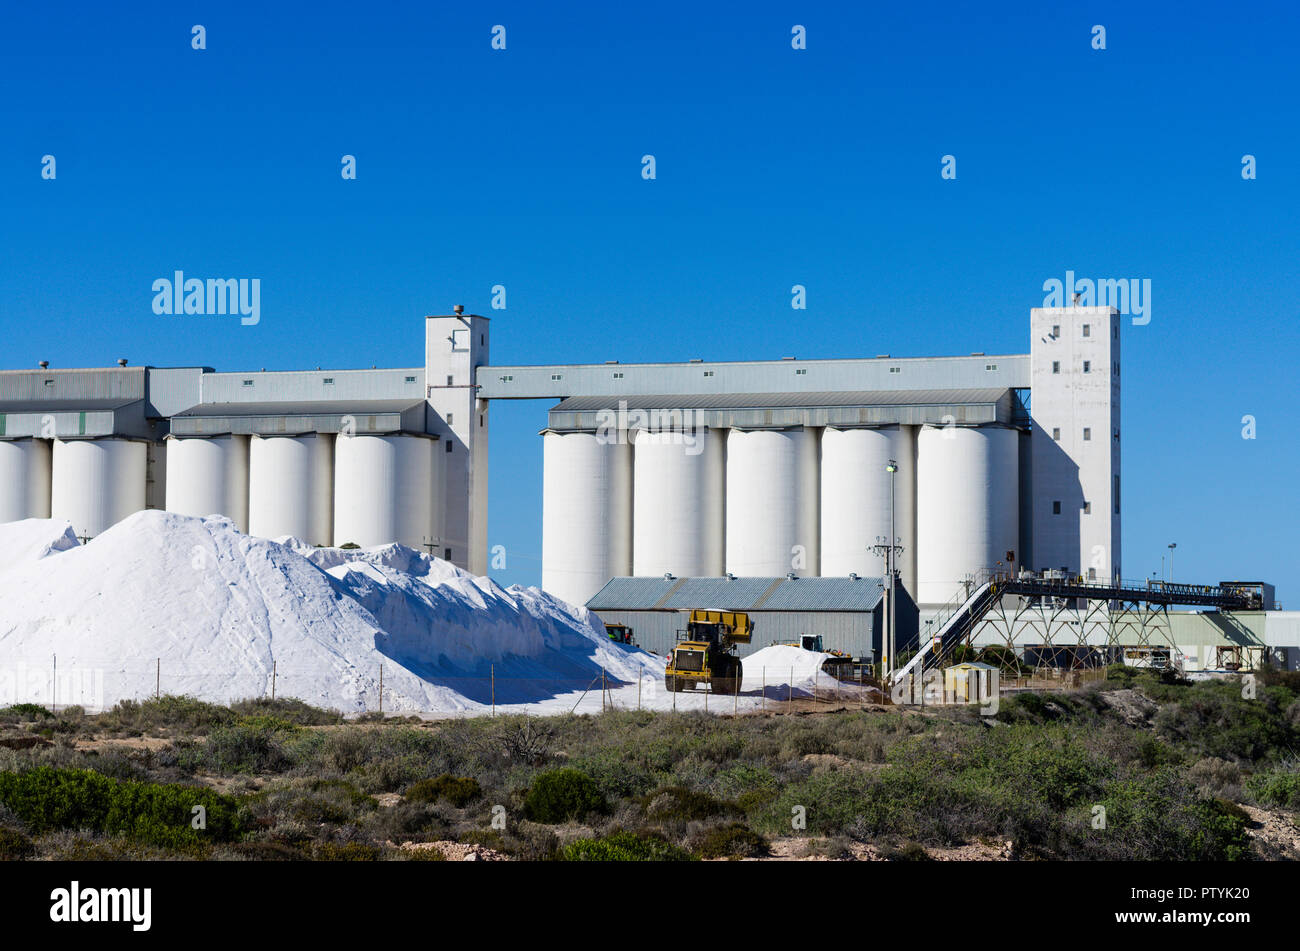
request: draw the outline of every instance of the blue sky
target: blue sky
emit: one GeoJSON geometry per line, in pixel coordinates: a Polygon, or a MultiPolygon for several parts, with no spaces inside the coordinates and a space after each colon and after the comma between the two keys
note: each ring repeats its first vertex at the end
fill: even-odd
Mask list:
{"type": "MultiPolygon", "coordinates": [[[[458,304],[493,317],[494,363],[866,356],[1028,352],[1028,314],[1053,276],[1150,278],[1152,322],[1124,328],[1124,573],[1150,576],[1174,540],[1180,580],[1258,577],[1276,582],[1283,602],[1300,599],[1295,537],[1300,443],[1287,420],[1298,395],[1300,256],[1297,11],[1292,5],[1094,4],[644,4],[196,4],[6,4],[0,25],[0,367],[112,365],[113,361],[235,369],[420,365],[423,316],[458,304]],[[150,284],[173,271],[262,279],[262,322],[154,316],[150,284]],[[489,310],[491,285],[506,285],[508,309],[489,310]],[[793,283],[808,287],[808,310],[790,310],[793,283]],[[341,180],[341,155],[357,156],[358,180],[341,180]],[[658,179],[642,181],[640,157],[655,154],[658,179]],[[206,26],[207,50],[190,49],[191,25],[206,26]],[[1257,156],[1258,180],[1241,179],[1242,155],[1257,156]],[[493,24],[507,27],[506,51],[489,48],[493,24]],[[808,49],[791,50],[792,25],[807,27],[808,49]],[[942,155],[956,156],[957,180],[939,177],[942,155]],[[41,180],[42,155],[56,156],[57,179],[41,180]],[[1106,26],[1106,50],[1091,49],[1092,25],[1106,26]],[[1257,418],[1257,439],[1240,438],[1245,414],[1257,418]]],[[[490,543],[507,545],[506,582],[539,582],[542,403],[493,407],[490,543]]]]}

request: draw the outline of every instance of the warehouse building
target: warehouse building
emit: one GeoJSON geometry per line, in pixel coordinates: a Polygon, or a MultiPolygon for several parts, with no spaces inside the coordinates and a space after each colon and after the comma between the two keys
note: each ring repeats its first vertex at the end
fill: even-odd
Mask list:
{"type": "MultiPolygon", "coordinates": [[[[742,657],[775,643],[799,642],[801,635],[821,635],[825,649],[841,651],[864,661],[879,656],[887,606],[883,579],[852,576],[844,578],[752,577],[645,578],[627,577],[611,579],[587,604],[606,624],[622,624],[633,629],[637,645],[663,655],[676,643],[679,631],[685,631],[691,609],[710,609],[747,612],[754,624],[754,640],[738,650],[742,657]]],[[[896,610],[897,644],[907,644],[916,636],[918,609],[900,586],[896,610]]]]}

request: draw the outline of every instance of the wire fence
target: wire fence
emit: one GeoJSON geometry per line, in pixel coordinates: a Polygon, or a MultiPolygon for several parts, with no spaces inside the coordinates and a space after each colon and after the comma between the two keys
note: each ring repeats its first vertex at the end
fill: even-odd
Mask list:
{"type": "Polygon", "coordinates": [[[249,700],[293,699],[347,714],[414,715],[440,717],[522,714],[547,715],[611,711],[646,710],[740,714],[777,711],[801,705],[866,704],[883,702],[879,688],[862,670],[844,669],[839,677],[825,671],[790,668],[745,668],[739,689],[677,680],[678,689],[669,689],[662,672],[649,669],[634,677],[619,676],[596,665],[564,677],[521,677],[501,673],[490,663],[481,673],[448,675],[433,671],[415,672],[395,663],[376,664],[373,669],[345,668],[332,670],[294,665],[269,664],[194,672],[194,662],[152,658],[105,659],[0,656],[0,707],[21,703],[39,704],[55,712],[75,706],[94,714],[124,701],[143,702],[169,696],[187,696],[226,705],[249,700]]]}

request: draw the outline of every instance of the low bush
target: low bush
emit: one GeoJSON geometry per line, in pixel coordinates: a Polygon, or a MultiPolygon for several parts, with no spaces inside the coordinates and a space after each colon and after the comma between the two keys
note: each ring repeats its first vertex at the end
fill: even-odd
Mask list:
{"type": "Polygon", "coordinates": [[[343,716],[337,712],[314,707],[300,700],[289,698],[255,698],[237,702],[230,707],[235,713],[245,717],[269,716],[301,726],[335,725],[343,722],[343,716]]]}
{"type": "Polygon", "coordinates": [[[595,780],[578,770],[570,767],[538,773],[524,798],[524,815],[530,820],[546,824],[553,824],[582,818],[593,813],[604,813],[607,809],[607,803],[595,780]]]}
{"type": "Polygon", "coordinates": [[[598,838],[582,838],[574,841],[560,849],[559,858],[564,861],[690,861],[693,857],[688,851],[672,844],[661,836],[650,834],[640,835],[626,831],[619,830],[598,838]]]}
{"type": "Polygon", "coordinates": [[[19,703],[0,709],[0,718],[15,721],[34,721],[54,718],[54,714],[43,706],[31,703],[19,703]]]}
{"type": "Polygon", "coordinates": [[[316,843],[313,848],[313,858],[317,861],[342,862],[378,861],[382,858],[383,850],[377,846],[354,841],[345,843],[323,842],[316,843]]]}
{"type": "Polygon", "coordinates": [[[710,828],[696,837],[693,843],[694,849],[701,857],[709,859],[718,858],[738,858],[753,857],[765,854],[768,850],[767,840],[741,823],[732,823],[727,825],[710,828]]]}
{"type": "Polygon", "coordinates": [[[642,804],[648,818],[659,821],[682,822],[699,821],[722,815],[734,814],[738,811],[733,804],[721,801],[703,792],[679,786],[659,788],[643,797],[642,804]]]}
{"type": "Polygon", "coordinates": [[[12,861],[30,858],[35,852],[35,847],[28,837],[16,829],[0,826],[0,861],[12,861]]]}
{"type": "Polygon", "coordinates": [[[0,802],[34,832],[89,829],[109,835],[119,835],[169,848],[184,848],[237,839],[243,829],[243,816],[235,799],[206,789],[182,785],[116,781],[93,771],[39,767],[20,773],[0,772],[0,802]],[[195,807],[203,806],[206,829],[194,829],[195,807]]]}
{"type": "Polygon", "coordinates": [[[458,808],[462,808],[481,795],[482,791],[477,780],[469,777],[461,777],[444,774],[435,778],[423,780],[412,785],[404,794],[407,800],[419,803],[427,803],[439,801],[446,801],[458,808]]]}
{"type": "Polygon", "coordinates": [[[1278,769],[1252,776],[1246,783],[1247,790],[1258,804],[1300,810],[1300,772],[1286,769],[1278,769]]]}
{"type": "Polygon", "coordinates": [[[881,857],[888,861],[933,861],[932,857],[923,846],[915,842],[906,842],[901,845],[886,845],[881,850],[881,857]]]}
{"type": "Polygon", "coordinates": [[[241,724],[215,728],[202,746],[190,747],[189,755],[181,757],[184,765],[194,769],[208,769],[219,774],[276,772],[288,766],[290,761],[281,744],[281,731],[267,726],[241,724]]]}
{"type": "Polygon", "coordinates": [[[189,734],[203,734],[216,727],[233,724],[239,717],[229,708],[205,702],[192,697],[165,695],[160,698],[142,701],[124,700],[97,718],[96,725],[106,731],[138,734],[163,731],[177,731],[189,734]]]}

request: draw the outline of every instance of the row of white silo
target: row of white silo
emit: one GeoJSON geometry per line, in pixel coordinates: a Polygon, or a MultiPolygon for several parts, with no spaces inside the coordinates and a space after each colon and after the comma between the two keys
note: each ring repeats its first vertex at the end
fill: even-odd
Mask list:
{"type": "Polygon", "coordinates": [[[25,438],[10,440],[0,440],[0,523],[18,521],[28,518],[49,518],[51,502],[51,447],[48,440],[25,438]]]}
{"type": "Polygon", "coordinates": [[[79,537],[93,537],[126,516],[145,507],[147,447],[143,442],[114,438],[71,440],[26,438],[0,441],[0,523],[31,518],[67,519],[79,537]]]}
{"type": "Polygon", "coordinates": [[[964,577],[981,570],[1013,566],[1006,561],[1009,553],[1019,562],[1024,556],[1019,551],[1019,435],[1016,430],[993,426],[974,428],[924,426],[917,439],[916,473],[917,513],[917,602],[924,604],[942,604],[955,596],[964,577]]]}
{"type": "Polygon", "coordinates": [[[801,576],[880,576],[884,562],[875,547],[890,536],[891,522],[902,551],[898,565],[901,582],[920,604],[939,604],[951,599],[967,576],[996,565],[1017,548],[1019,532],[1018,432],[1004,427],[887,426],[876,428],[796,428],[776,430],[698,430],[695,434],[637,431],[630,444],[595,432],[544,433],[543,588],[566,600],[583,604],[612,576],[782,576],[792,571],[801,576]],[[899,463],[892,477],[886,467],[890,459],[899,463]]]}
{"type": "MultiPolygon", "coordinates": [[[[316,546],[353,542],[364,547],[395,542],[425,549],[438,539],[440,517],[441,455],[436,440],[408,434],[335,436],[328,434],[274,436],[223,435],[208,437],[168,437],[166,447],[165,509],[192,516],[226,515],[245,533],[263,537],[291,535],[316,546]]],[[[93,537],[146,506],[148,444],[119,437],[71,440],[20,439],[0,440],[0,522],[34,518],[68,519],[79,537],[93,537]]]]}
{"type": "Polygon", "coordinates": [[[435,505],[442,477],[436,440],[407,434],[338,436],[312,432],[304,435],[230,436],[168,438],[167,510],[190,515],[226,514],[246,534],[271,538],[291,536],[313,545],[339,545],[351,542],[366,547],[397,541],[414,548],[427,547],[438,538],[439,511],[435,505]]]}
{"type": "Polygon", "coordinates": [[[914,473],[916,426],[894,426],[878,428],[825,428],[821,440],[821,574],[831,577],[843,577],[853,573],[863,576],[883,575],[883,556],[872,549],[877,545],[886,543],[891,534],[891,491],[893,508],[892,533],[901,549],[898,566],[901,583],[911,592],[915,592],[917,549],[915,536],[916,498],[914,473]],[[891,459],[899,464],[899,471],[891,476],[886,469],[891,459]]]}

